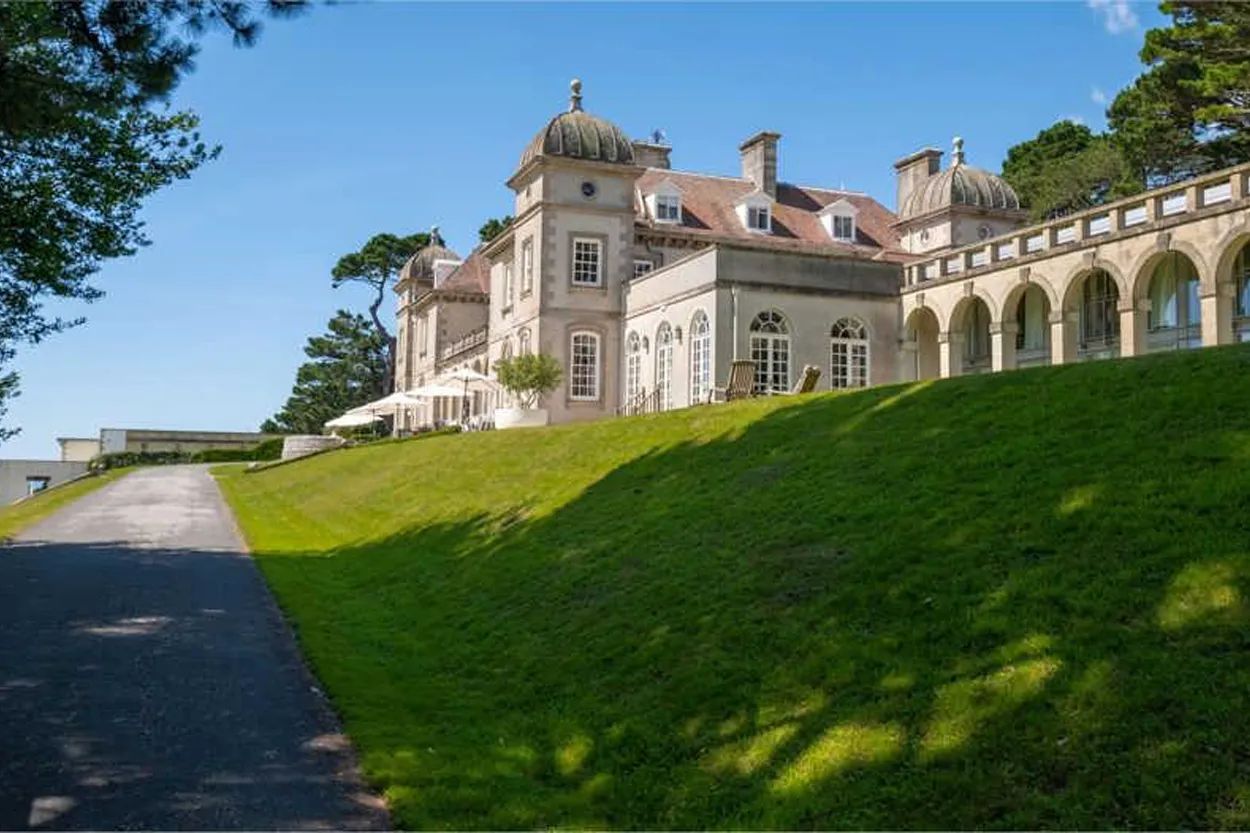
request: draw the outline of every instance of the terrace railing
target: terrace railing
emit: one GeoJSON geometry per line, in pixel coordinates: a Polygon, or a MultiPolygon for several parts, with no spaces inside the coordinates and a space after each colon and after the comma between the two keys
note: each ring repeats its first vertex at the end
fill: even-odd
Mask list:
{"type": "Polygon", "coordinates": [[[1250,193],[1250,165],[1243,164],[1156,189],[1145,193],[1020,229],[967,246],[916,260],[904,267],[904,292],[918,288],[926,283],[957,277],[967,277],[970,272],[1001,268],[1006,263],[1022,259],[1029,260],[1090,245],[1149,223],[1217,208],[1242,203],[1250,193]]]}

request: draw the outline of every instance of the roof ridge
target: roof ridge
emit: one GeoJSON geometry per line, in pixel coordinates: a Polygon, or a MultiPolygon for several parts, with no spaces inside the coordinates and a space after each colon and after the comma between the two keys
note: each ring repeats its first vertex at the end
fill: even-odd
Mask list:
{"type": "Polygon", "coordinates": [[[664,168],[648,168],[649,171],[666,172],[664,173],[686,176],[737,182],[745,184],[752,184],[752,181],[744,177],[734,177],[690,171],[682,171],[664,168]]]}

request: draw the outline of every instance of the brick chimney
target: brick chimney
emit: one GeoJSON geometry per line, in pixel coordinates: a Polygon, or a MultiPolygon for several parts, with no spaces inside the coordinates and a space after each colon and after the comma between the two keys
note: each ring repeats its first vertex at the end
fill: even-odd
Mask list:
{"type": "Polygon", "coordinates": [[[781,135],[774,132],[762,131],[752,136],[740,145],[743,178],[750,180],[761,190],[775,200],[777,193],[777,143],[781,135]]]}
{"type": "Polygon", "coordinates": [[[907,199],[922,182],[940,170],[942,151],[932,148],[925,148],[893,163],[897,174],[897,194],[896,213],[901,217],[907,199]]]}

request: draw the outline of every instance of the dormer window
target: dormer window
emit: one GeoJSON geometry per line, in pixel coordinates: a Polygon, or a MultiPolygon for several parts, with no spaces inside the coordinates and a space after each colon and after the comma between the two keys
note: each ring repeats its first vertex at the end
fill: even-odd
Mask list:
{"type": "Polygon", "coordinates": [[[740,199],[735,207],[739,216],[740,221],[750,231],[761,233],[771,233],[772,229],[773,210],[773,201],[768,195],[761,191],[756,191],[740,199]]]}
{"type": "Polygon", "coordinates": [[[681,216],[680,197],[667,195],[657,195],[656,202],[656,219],[660,222],[680,222],[681,216]]]}
{"type": "Polygon", "coordinates": [[[820,221],[832,239],[841,242],[854,243],[856,236],[856,218],[857,210],[851,202],[844,198],[838,200],[822,209],[819,213],[820,221]]]}
{"type": "Polygon", "coordinates": [[[682,220],[682,202],[681,191],[670,181],[666,180],[658,185],[651,193],[646,194],[645,199],[652,216],[657,223],[666,224],[680,224],[682,220]]]}

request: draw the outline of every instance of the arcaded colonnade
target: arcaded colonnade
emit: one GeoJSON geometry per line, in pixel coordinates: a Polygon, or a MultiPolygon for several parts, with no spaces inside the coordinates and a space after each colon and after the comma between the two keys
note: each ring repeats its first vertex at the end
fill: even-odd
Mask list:
{"type": "Polygon", "coordinates": [[[1250,338],[1250,165],[1242,165],[910,263],[903,269],[901,374],[904,379],[942,377],[1230,343],[1250,338]]]}

